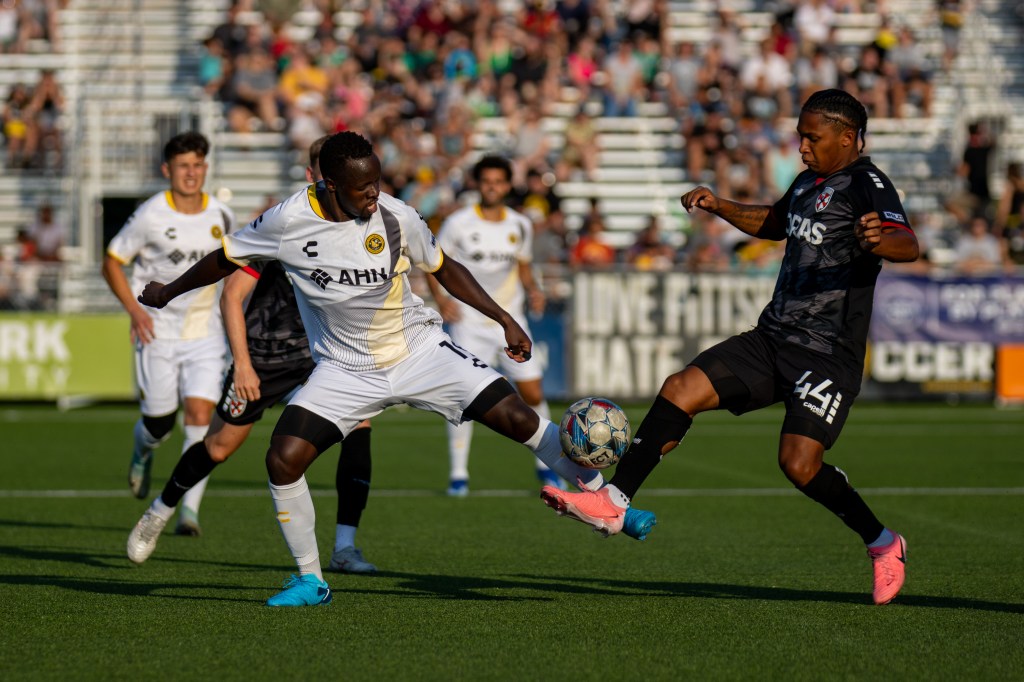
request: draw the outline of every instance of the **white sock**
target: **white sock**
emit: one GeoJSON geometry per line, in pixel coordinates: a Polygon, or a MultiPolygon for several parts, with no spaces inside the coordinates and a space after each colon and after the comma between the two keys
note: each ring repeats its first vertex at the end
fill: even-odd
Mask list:
{"type": "Polygon", "coordinates": [[[150,505],[150,510],[155,514],[166,521],[173,515],[175,508],[170,506],[163,502],[161,496],[157,496],[150,505]]]}
{"type": "MultiPolygon", "coordinates": [[[[197,515],[208,481],[208,475],[200,481],[185,493],[182,498],[182,508],[187,509],[197,515]]],[[[190,448],[197,443],[203,440],[208,430],[209,425],[184,425],[184,440],[182,450],[182,454],[190,448]]]]}
{"type": "Polygon", "coordinates": [[[617,506],[624,509],[628,509],[630,504],[630,498],[623,493],[622,491],[610,483],[603,487],[608,492],[610,500],[617,506]]]}
{"type": "Polygon", "coordinates": [[[149,432],[144,423],[141,416],[135,424],[133,429],[134,447],[135,453],[140,455],[144,458],[148,457],[152,452],[156,448],[170,436],[171,432],[160,438],[156,438],[149,432]]]}
{"type": "Polygon", "coordinates": [[[336,526],[336,534],[334,550],[336,552],[347,547],[354,547],[357,528],[353,526],[338,524],[336,526]]]}
{"type": "Polygon", "coordinates": [[[286,543],[299,569],[300,574],[315,574],[322,582],[323,578],[320,566],[315,530],[315,510],[306,480],[303,475],[294,483],[282,486],[269,485],[277,514],[277,519],[286,543]]]}
{"type": "Polygon", "coordinates": [[[473,423],[470,419],[456,426],[450,423],[447,424],[450,464],[450,480],[468,480],[468,459],[473,430],[473,423]]]}
{"type": "MultiPolygon", "coordinates": [[[[529,406],[542,418],[540,419],[550,421],[550,409],[546,400],[542,400],[539,404],[529,406]]],[[[547,471],[550,467],[546,464],[538,457],[536,460],[536,467],[538,471],[547,471]]]]}
{"type": "Polygon", "coordinates": [[[538,458],[559,475],[571,483],[576,484],[579,479],[587,489],[595,490],[604,485],[603,477],[599,471],[579,466],[563,455],[558,434],[558,426],[548,420],[542,418],[536,433],[529,439],[524,444],[534,452],[538,458]]]}

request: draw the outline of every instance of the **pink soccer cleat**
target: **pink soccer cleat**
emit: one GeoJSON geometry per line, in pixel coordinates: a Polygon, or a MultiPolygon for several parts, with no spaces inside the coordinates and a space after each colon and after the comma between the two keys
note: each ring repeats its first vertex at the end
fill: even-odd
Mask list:
{"type": "Polygon", "coordinates": [[[549,485],[542,488],[540,498],[560,515],[565,515],[591,526],[597,532],[606,537],[622,531],[626,509],[618,506],[612,501],[606,488],[596,491],[568,492],[549,485]]]}
{"type": "Polygon", "coordinates": [[[873,598],[876,605],[888,604],[899,592],[905,582],[906,542],[901,535],[894,533],[895,540],[887,546],[868,550],[868,554],[873,563],[874,578],[873,585],[873,598]]]}

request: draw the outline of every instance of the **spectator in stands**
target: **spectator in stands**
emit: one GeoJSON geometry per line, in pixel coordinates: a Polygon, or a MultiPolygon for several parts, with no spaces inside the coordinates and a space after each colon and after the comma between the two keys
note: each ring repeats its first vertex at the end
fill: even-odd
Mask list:
{"type": "Polygon", "coordinates": [[[577,101],[582,104],[590,99],[595,76],[601,70],[598,63],[596,42],[589,36],[583,36],[578,43],[573,51],[569,53],[566,59],[566,72],[568,83],[578,90],[579,96],[577,101]]]}
{"type": "Polygon", "coordinates": [[[549,138],[543,127],[543,122],[540,111],[536,106],[528,107],[523,113],[521,120],[513,120],[509,122],[511,130],[515,140],[512,156],[514,173],[513,180],[514,185],[521,186],[526,179],[527,173],[530,169],[543,170],[548,167],[547,157],[551,150],[549,138]]]}
{"type": "Polygon", "coordinates": [[[740,83],[745,90],[750,91],[761,88],[772,94],[777,100],[780,112],[787,116],[791,108],[791,103],[788,97],[788,89],[793,82],[792,68],[783,56],[775,52],[771,38],[760,41],[758,53],[746,60],[740,72],[740,83]]]}
{"type": "Polygon", "coordinates": [[[581,174],[585,180],[593,180],[598,166],[598,157],[600,150],[597,127],[593,120],[586,112],[584,107],[580,106],[572,118],[566,122],[564,141],[560,157],[556,164],[556,177],[561,181],[570,180],[574,175],[581,174]]]}
{"type": "Polygon", "coordinates": [[[3,132],[6,146],[7,168],[26,168],[35,160],[39,137],[38,127],[30,109],[31,94],[25,85],[19,83],[12,86],[3,109],[3,132]]]}
{"type": "Polygon", "coordinates": [[[427,165],[421,165],[416,171],[412,181],[402,191],[399,198],[415,208],[435,233],[443,220],[451,212],[454,202],[454,197],[449,186],[439,181],[435,170],[427,165]]]}
{"type": "Polygon", "coordinates": [[[1019,162],[1011,162],[1007,167],[1003,190],[998,201],[993,230],[997,236],[1001,236],[1006,240],[1010,259],[1019,265],[1024,264],[1024,176],[1019,162]]]}
{"type": "Polygon", "coordinates": [[[697,55],[693,43],[688,41],[681,41],[676,46],[676,54],[669,59],[666,71],[668,75],[667,86],[667,94],[668,102],[673,111],[678,115],[689,110],[695,99],[701,65],[701,61],[697,55]]]}
{"type": "Polygon", "coordinates": [[[60,128],[61,117],[64,107],[64,98],[60,87],[52,70],[43,70],[40,75],[40,80],[34,89],[28,107],[28,114],[33,120],[37,132],[38,146],[41,156],[38,160],[40,166],[46,170],[55,171],[61,167],[63,146],[60,128]]]}
{"type": "Polygon", "coordinates": [[[210,96],[222,99],[226,96],[226,87],[229,81],[230,64],[224,47],[219,38],[212,36],[204,40],[198,67],[198,80],[205,93],[210,96]]]}
{"type": "Polygon", "coordinates": [[[982,215],[976,215],[971,220],[967,228],[960,236],[955,247],[955,266],[960,273],[971,275],[984,275],[993,274],[1002,269],[1012,269],[1012,264],[1008,257],[1005,241],[990,232],[988,220],[982,215]]]}
{"type": "Polygon", "coordinates": [[[642,65],[633,52],[633,45],[630,39],[624,39],[618,43],[617,50],[604,61],[603,69],[607,82],[605,93],[604,115],[610,117],[624,116],[628,117],[637,116],[638,102],[645,96],[642,65]]]}
{"type": "Polygon", "coordinates": [[[667,271],[672,269],[674,263],[675,251],[672,247],[663,242],[657,217],[650,215],[647,225],[637,233],[635,241],[625,253],[625,262],[642,271],[667,271]]]}
{"type": "Polygon", "coordinates": [[[959,53],[960,47],[960,36],[964,21],[964,12],[962,0],[936,0],[943,42],[943,48],[942,65],[944,70],[948,72],[959,53]]]}
{"type": "Polygon", "coordinates": [[[793,19],[794,25],[802,42],[809,47],[821,45],[827,42],[835,20],[835,13],[831,6],[824,0],[803,0],[796,9],[793,19]]]}
{"type": "Polygon", "coordinates": [[[617,261],[617,253],[614,247],[610,245],[604,235],[606,228],[604,221],[600,216],[591,215],[587,217],[580,230],[576,241],[569,253],[569,264],[577,268],[598,269],[611,267],[617,261]]]}
{"type": "Polygon", "coordinates": [[[535,223],[542,219],[550,220],[554,214],[562,212],[560,198],[554,189],[556,179],[551,173],[543,173],[533,167],[526,174],[526,187],[515,186],[509,198],[513,208],[531,217],[535,223]]]}
{"type": "Polygon", "coordinates": [[[838,87],[839,79],[839,70],[836,62],[824,46],[819,45],[814,47],[810,55],[804,55],[799,57],[794,67],[794,72],[799,101],[804,102],[814,92],[824,89],[830,89],[838,87]]]}
{"type": "Polygon", "coordinates": [[[923,117],[930,117],[933,90],[927,56],[917,41],[911,28],[905,25],[898,30],[898,42],[886,53],[886,58],[896,70],[898,77],[896,82],[897,88],[894,98],[894,111],[902,113],[903,104],[912,104],[923,117]]]}
{"type": "Polygon", "coordinates": [[[64,225],[56,220],[52,206],[44,201],[37,209],[37,216],[35,221],[28,229],[28,235],[35,246],[35,259],[46,262],[57,262],[61,260],[61,251],[66,239],[66,230],[64,225]]]}
{"type": "Polygon", "coordinates": [[[17,247],[15,256],[16,266],[14,272],[16,282],[14,302],[16,307],[31,310],[40,309],[40,289],[39,285],[42,272],[37,255],[37,246],[26,227],[20,225],[16,232],[16,243],[17,247]]]}
{"type": "Polygon", "coordinates": [[[886,118],[890,116],[891,108],[892,88],[895,75],[882,60],[880,51],[875,44],[862,46],[855,68],[851,71],[843,87],[863,103],[871,117],[886,118]]]}
{"type": "Polygon", "coordinates": [[[236,132],[253,132],[261,129],[268,130],[283,130],[285,123],[279,116],[277,97],[277,75],[273,60],[269,53],[260,47],[240,54],[236,59],[231,85],[232,100],[229,104],[228,115],[228,122],[231,129],[236,132]]]}
{"type": "Polygon", "coordinates": [[[771,196],[781,196],[803,168],[803,164],[799,150],[799,139],[793,134],[777,135],[776,144],[765,153],[763,166],[764,170],[764,193],[771,196]]]}
{"type": "Polygon", "coordinates": [[[22,53],[27,50],[29,41],[35,38],[42,37],[43,30],[39,23],[33,15],[31,8],[24,0],[4,0],[0,5],[0,53],[22,53]]]}
{"type": "MultiPolygon", "coordinates": [[[[307,101],[315,99],[322,103],[325,101],[330,83],[327,72],[314,63],[309,54],[302,48],[295,48],[288,54],[288,64],[281,73],[278,83],[278,97],[285,107],[296,106],[301,98],[305,97],[307,101]]],[[[320,136],[309,141],[310,144],[320,136]]],[[[308,144],[302,148],[308,148],[308,144]]]]}
{"type": "Polygon", "coordinates": [[[235,59],[241,54],[246,43],[248,32],[247,27],[239,23],[240,6],[236,3],[232,2],[227,11],[227,16],[225,22],[217,26],[214,30],[212,36],[218,40],[231,60],[235,59]]]}
{"type": "Polygon", "coordinates": [[[961,163],[958,168],[958,176],[964,179],[967,184],[967,190],[977,211],[982,212],[987,211],[991,196],[989,181],[990,161],[995,148],[995,142],[989,137],[987,126],[979,121],[968,124],[968,137],[963,154],[961,163]]]}

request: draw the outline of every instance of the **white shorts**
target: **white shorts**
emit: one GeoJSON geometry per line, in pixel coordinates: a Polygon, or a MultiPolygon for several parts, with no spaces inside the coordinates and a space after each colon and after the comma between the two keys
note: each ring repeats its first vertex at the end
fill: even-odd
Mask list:
{"type": "Polygon", "coordinates": [[[199,398],[215,403],[219,400],[228,363],[228,348],[225,340],[221,335],[202,339],[157,339],[147,344],[136,344],[135,355],[135,373],[142,414],[148,416],[161,416],[176,411],[184,398],[199,398]]]}
{"type": "Polygon", "coordinates": [[[453,424],[461,424],[463,414],[484,388],[502,377],[478,359],[454,345],[447,334],[439,332],[434,343],[428,342],[416,349],[411,356],[394,366],[378,370],[355,372],[327,362],[318,363],[306,383],[288,404],[300,406],[336,424],[343,436],[363,420],[372,418],[389,406],[402,403],[439,414],[453,424]]]}
{"type": "MultiPolygon", "coordinates": [[[[535,359],[522,363],[518,363],[508,357],[504,350],[506,343],[503,327],[491,324],[467,323],[455,323],[450,325],[449,332],[456,345],[468,351],[499,371],[507,378],[516,383],[542,379],[542,368],[540,362],[535,359]]],[[[516,319],[527,335],[532,339],[526,320],[516,319]]]]}

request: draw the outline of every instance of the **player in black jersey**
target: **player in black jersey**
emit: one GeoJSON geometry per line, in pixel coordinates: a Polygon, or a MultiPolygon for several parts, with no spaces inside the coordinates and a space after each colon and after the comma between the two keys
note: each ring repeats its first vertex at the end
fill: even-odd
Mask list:
{"type": "Polygon", "coordinates": [[[797,124],[802,159],[807,168],[774,206],[743,205],[718,197],[705,187],[697,187],[680,198],[688,212],[696,207],[717,215],[753,237],[786,241],[785,254],[773,297],[754,328],[700,353],[687,368],[668,377],[609,485],[595,492],[568,493],[548,486],[541,497],[558,511],[593,526],[618,531],[625,508],[663,456],[678,445],[699,412],[726,408],[737,415],[782,401],[786,408],[778,451],[779,468],[799,490],[834,513],[866,542],[874,571],[873,597],[876,604],[891,602],[904,583],[906,548],[904,538],[882,526],[840,469],[823,462],[823,453],[835,443],[860,387],[874,287],[883,260],[906,263],[919,257],[919,246],[897,194],[888,178],[862,153],[867,122],[866,108],[848,93],[833,89],[813,93],[803,107],[797,124]]]}
{"type": "MultiPolygon", "coordinates": [[[[205,438],[183,453],[162,493],[153,502],[131,532],[127,545],[128,556],[135,563],[143,563],[154,551],[160,533],[184,494],[239,449],[266,409],[282,401],[305,382],[315,366],[292,286],[280,264],[275,261],[265,261],[246,267],[227,278],[221,300],[224,323],[234,357],[224,383],[222,394],[205,438]]],[[[364,559],[360,550],[354,546],[356,530],[368,498],[371,470],[370,445],[370,423],[367,419],[344,438],[336,475],[338,505],[335,547],[328,569],[352,573],[373,573],[377,568],[364,559]]],[[[320,149],[328,135],[311,145],[307,181],[314,182],[321,180],[318,161],[320,149]]]]}

